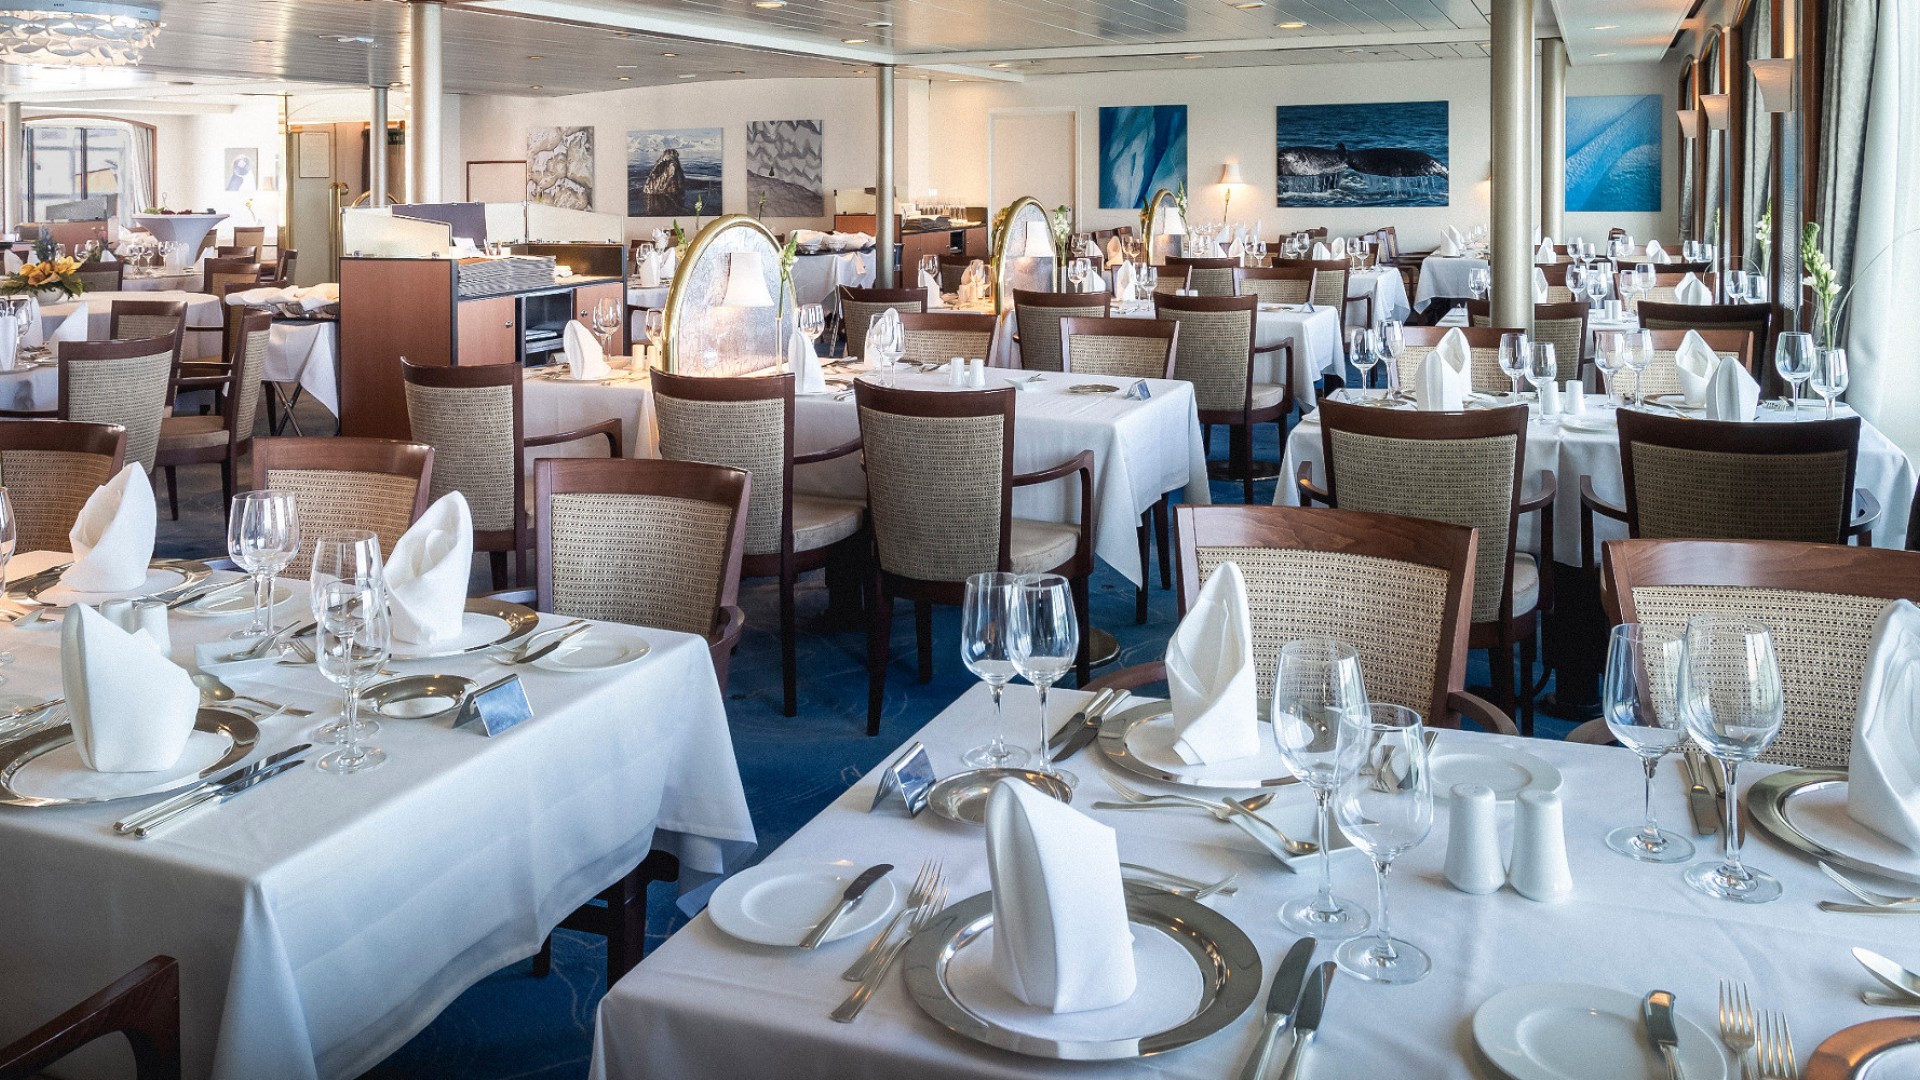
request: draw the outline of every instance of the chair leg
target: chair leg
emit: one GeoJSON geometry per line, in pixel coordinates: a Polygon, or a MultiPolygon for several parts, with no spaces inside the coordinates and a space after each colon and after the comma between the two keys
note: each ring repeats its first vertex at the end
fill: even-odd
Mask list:
{"type": "Polygon", "coordinates": [[[871,737],[878,734],[884,693],[885,671],[888,662],[892,599],[885,591],[875,571],[868,631],[869,707],[867,734],[871,737]]]}
{"type": "Polygon", "coordinates": [[[532,959],[532,975],[536,978],[545,978],[551,973],[553,940],[551,932],[545,939],[540,949],[532,959]]]}
{"type": "Polygon", "coordinates": [[[783,559],[780,577],[780,603],[783,694],[783,716],[794,717],[797,711],[797,674],[795,600],[795,576],[791,560],[783,559]]]}
{"type": "Polygon", "coordinates": [[[503,551],[489,552],[489,559],[492,587],[496,590],[505,590],[508,586],[508,553],[503,551]]]}
{"type": "Polygon", "coordinates": [[[1513,642],[1503,633],[1488,649],[1494,703],[1511,717],[1516,707],[1516,698],[1514,686],[1514,665],[1513,642]]]}
{"type": "Polygon", "coordinates": [[[177,487],[176,467],[169,465],[164,468],[169,500],[171,519],[175,521],[179,520],[179,507],[177,487]]]}
{"type": "Polygon", "coordinates": [[[1169,520],[1170,516],[1169,496],[1164,493],[1153,509],[1154,519],[1159,558],[1162,589],[1172,589],[1172,564],[1169,520]]]}
{"type": "Polygon", "coordinates": [[[1069,579],[1074,602],[1080,643],[1076,659],[1076,671],[1077,685],[1084,687],[1090,680],[1090,635],[1089,588],[1090,575],[1084,573],[1069,579]]]}
{"type": "Polygon", "coordinates": [[[931,622],[932,606],[929,600],[916,600],[914,605],[917,654],[917,681],[924,685],[931,681],[933,673],[932,634],[931,622]]]}
{"type": "Polygon", "coordinates": [[[227,459],[219,463],[221,474],[223,498],[224,517],[230,517],[234,491],[233,460],[227,459]]]}
{"type": "Polygon", "coordinates": [[[1520,690],[1519,705],[1520,715],[1516,718],[1522,735],[1531,737],[1534,733],[1536,685],[1533,674],[1536,657],[1535,635],[1530,633],[1521,637],[1519,642],[1520,670],[1519,684],[1520,690]]]}
{"type": "Polygon", "coordinates": [[[1151,577],[1149,552],[1151,527],[1150,520],[1152,510],[1143,513],[1141,523],[1136,527],[1141,580],[1136,590],[1136,624],[1145,624],[1148,616],[1148,583],[1151,577]]]}

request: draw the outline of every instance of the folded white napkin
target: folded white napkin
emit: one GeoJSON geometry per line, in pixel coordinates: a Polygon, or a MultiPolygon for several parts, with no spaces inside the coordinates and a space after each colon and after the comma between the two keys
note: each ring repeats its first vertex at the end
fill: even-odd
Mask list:
{"type": "Polygon", "coordinates": [[[1329,250],[1332,258],[1345,258],[1348,253],[1346,238],[1342,237],[1334,237],[1329,244],[1329,250]]]}
{"type": "Polygon", "coordinates": [[[1228,257],[1239,258],[1245,256],[1245,245],[1240,239],[1236,238],[1230,244],[1226,253],[1228,257]]]}
{"type": "Polygon", "coordinates": [[[1311,249],[1310,256],[1312,260],[1321,261],[1331,259],[1333,255],[1328,245],[1324,243],[1316,242],[1311,249]]]}
{"type": "Polygon", "coordinates": [[[1852,819],[1912,851],[1920,852],[1920,713],[1915,707],[1920,700],[1920,608],[1904,599],[1891,602],[1877,620],[1861,685],[1849,762],[1847,812],[1852,819]]]}
{"type": "Polygon", "coordinates": [[[922,270],[919,275],[919,284],[926,294],[925,306],[929,310],[944,307],[944,301],[942,297],[938,275],[933,271],[922,270]]]}
{"type": "Polygon", "coordinates": [[[1086,290],[1091,292],[1106,291],[1108,287],[1108,280],[1099,270],[1090,268],[1089,274],[1085,284],[1086,290]]]}
{"type": "Polygon", "coordinates": [[[55,349],[57,355],[59,343],[70,342],[83,342],[87,340],[90,323],[90,315],[88,306],[84,301],[77,304],[72,312],[47,337],[46,344],[55,349]]]}
{"type": "Polygon", "coordinates": [[[643,288],[656,288],[660,286],[659,261],[658,251],[642,255],[636,258],[636,273],[639,286],[643,288]]]}
{"type": "Polygon", "coordinates": [[[1669,259],[1661,244],[1656,240],[1651,240],[1647,244],[1645,253],[1647,260],[1657,263],[1668,263],[1669,259]]]}
{"type": "Polygon", "coordinates": [[[1542,240],[1535,252],[1535,263],[1551,265],[1557,262],[1557,257],[1550,238],[1542,240]]]}
{"type": "Polygon", "coordinates": [[[1744,422],[1752,421],[1756,415],[1760,391],[1758,384],[1739,362],[1723,362],[1717,365],[1708,387],[1705,405],[1705,414],[1708,419],[1744,422]]]}
{"type": "Polygon", "coordinates": [[[400,536],[385,564],[392,638],[414,645],[435,645],[457,638],[461,632],[473,554],[472,523],[468,504],[460,491],[452,491],[438,499],[400,536]]]}
{"type": "Polygon", "coordinates": [[[1458,257],[1462,255],[1461,243],[1457,238],[1457,231],[1450,229],[1443,235],[1435,254],[1444,257],[1458,257]]]}
{"type": "Polygon", "coordinates": [[[1131,998],[1137,981],[1114,830],[1018,781],[1004,780],[995,786],[987,806],[986,837],[993,903],[994,973],[1002,986],[1022,1002],[1058,1013],[1083,1012],[1117,1005],[1131,998]]]}
{"type": "Polygon", "coordinates": [[[678,248],[668,246],[657,253],[657,262],[656,266],[659,278],[663,282],[672,278],[677,271],[679,256],[678,248]]]}
{"type": "Polygon", "coordinates": [[[655,246],[656,252],[669,248],[671,244],[671,235],[666,229],[657,228],[652,231],[650,238],[655,246]]]}
{"type": "Polygon", "coordinates": [[[577,320],[570,320],[563,331],[563,349],[571,377],[577,380],[588,380],[606,378],[610,373],[603,349],[588,328],[577,320]]]}
{"type": "Polygon", "coordinates": [[[1547,303],[1550,293],[1550,286],[1544,270],[1538,266],[1534,266],[1532,274],[1532,286],[1535,303],[1547,303]]]}
{"type": "Polygon", "coordinates": [[[1244,578],[1236,563],[1226,561],[1212,574],[1167,644],[1165,666],[1175,731],[1174,752],[1189,765],[1210,764],[1251,756],[1261,749],[1251,627],[1244,578]]]}
{"type": "Polygon", "coordinates": [[[299,304],[304,311],[315,311],[339,302],[339,289],[336,283],[323,283],[304,290],[293,289],[299,304]]]}
{"type": "Polygon", "coordinates": [[[1109,238],[1105,253],[1108,266],[1118,266],[1124,262],[1124,246],[1119,236],[1109,238]]]}
{"type": "Polygon", "coordinates": [[[227,294],[225,301],[229,306],[260,306],[293,301],[297,296],[299,291],[295,289],[268,287],[261,287],[227,294]]]}
{"type": "Polygon", "coordinates": [[[11,251],[6,251],[4,255],[4,269],[9,274],[18,272],[24,265],[23,258],[11,251]]]}
{"type": "Polygon", "coordinates": [[[1115,301],[1123,302],[1133,300],[1136,283],[1134,269],[1130,263],[1123,261],[1114,268],[1112,278],[1112,289],[1115,301]]]}
{"type": "Polygon", "coordinates": [[[13,370],[17,364],[18,326],[18,319],[10,314],[0,314],[0,370],[13,370]]]}
{"type": "Polygon", "coordinates": [[[87,767],[100,772],[154,772],[171,768],[179,759],[193,730],[200,697],[186,670],[172,663],[146,633],[129,634],[84,604],[69,608],[61,630],[61,675],[76,748],[87,767]]]}
{"type": "Polygon", "coordinates": [[[1689,330],[1675,354],[1675,361],[1686,403],[1690,407],[1701,407],[1705,405],[1709,386],[1718,367],[1722,363],[1721,357],[1708,346],[1696,331],[1689,330]]]}
{"type": "Polygon", "coordinates": [[[1472,388],[1471,363],[1471,347],[1458,327],[1450,330],[1419,364],[1412,387],[1417,409],[1421,411],[1461,411],[1465,406],[1465,401],[1472,388]]]}
{"type": "Polygon", "coordinates": [[[139,588],[146,579],[153,554],[157,522],[155,503],[148,476],[138,463],[128,463],[123,470],[89,496],[70,531],[68,539],[74,562],[61,576],[62,584],[77,593],[125,592],[139,588]]]}
{"type": "Polygon", "coordinates": [[[795,376],[795,393],[800,394],[821,394],[827,391],[821,360],[811,344],[799,330],[795,328],[790,335],[787,352],[789,364],[795,376]]]}
{"type": "Polygon", "coordinates": [[[1675,303],[1691,305],[1709,305],[1713,303],[1712,293],[1692,272],[1685,273],[1675,288],[1675,303]]]}

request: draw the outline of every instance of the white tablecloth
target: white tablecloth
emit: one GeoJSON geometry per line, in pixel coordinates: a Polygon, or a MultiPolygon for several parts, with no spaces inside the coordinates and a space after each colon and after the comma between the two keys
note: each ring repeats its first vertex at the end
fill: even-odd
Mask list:
{"type": "Polygon", "coordinates": [[[1489,268],[1487,260],[1473,257],[1431,256],[1422,261],[1420,276],[1416,292],[1415,305],[1422,308],[1434,297],[1464,298],[1469,296],[1468,278],[1471,271],[1489,268]]]}
{"type": "MultiPolygon", "coordinates": [[[[218,328],[224,324],[221,301],[211,294],[176,290],[158,290],[140,291],[121,290],[89,292],[76,301],[41,305],[43,333],[49,334],[83,303],[87,306],[89,321],[88,340],[106,340],[110,335],[112,303],[116,300],[141,301],[176,301],[185,303],[187,325],[218,328]]],[[[182,358],[187,359],[221,356],[221,330],[187,331],[182,342],[182,358]]]]}
{"type": "Polygon", "coordinates": [[[130,270],[123,276],[122,291],[133,292],[174,291],[197,291],[204,282],[204,276],[201,272],[165,273],[153,276],[136,275],[130,270]]]}
{"type": "MultiPolygon", "coordinates": [[[[1538,473],[1547,469],[1556,473],[1554,557],[1558,563],[1580,564],[1579,483],[1582,475],[1591,477],[1596,491],[1611,502],[1624,503],[1625,496],[1616,425],[1608,424],[1601,430],[1573,430],[1555,422],[1529,424],[1524,491],[1530,496],[1539,490],[1538,473]]],[[[1855,486],[1871,491],[1881,504],[1881,515],[1872,532],[1876,547],[1899,548],[1905,544],[1907,522],[1915,491],[1916,473],[1906,455],[1872,424],[1863,420],[1855,486]]],[[[1290,432],[1275,501],[1282,505],[1298,505],[1298,489],[1292,481],[1302,461],[1312,463],[1316,481],[1324,486],[1326,479],[1321,426],[1316,413],[1303,418],[1290,432]]],[[[1538,554],[1538,514],[1522,516],[1518,538],[1520,549],[1538,554]]],[[[1606,540],[1627,538],[1626,524],[1595,515],[1595,547],[1606,540]]],[[[1790,422],[1787,412],[1761,408],[1759,422],[1790,422]]],[[[1630,375],[1616,382],[1623,394],[1631,392],[1630,375]]],[[[1825,414],[1803,406],[1801,416],[1811,418],[1825,414]]],[[[1611,416],[1605,410],[1589,409],[1589,416],[1611,416]]],[[[1851,415],[1842,405],[1840,415],[1851,415]]]]}
{"type": "Polygon", "coordinates": [[[25,412],[51,412],[59,407],[59,371],[57,366],[43,365],[30,368],[20,368],[0,373],[0,409],[25,412]]]}
{"type": "Polygon", "coordinates": [[[872,287],[876,278],[876,254],[871,250],[864,252],[805,254],[797,255],[791,272],[796,304],[818,303],[829,316],[838,311],[838,288],[843,285],[864,288],[872,287]]]}
{"type": "MultiPolygon", "coordinates": [[[[626,369],[615,369],[612,375],[621,380],[605,386],[599,381],[578,382],[545,378],[550,370],[529,368],[523,379],[523,427],[527,436],[558,434],[611,418],[621,419],[623,457],[657,457],[658,453],[649,382],[644,376],[628,379],[626,369]]],[[[529,463],[537,456],[605,456],[604,440],[539,448],[529,456],[529,463]]]]}
{"type": "Polygon", "coordinates": [[[263,378],[271,382],[300,384],[310,398],[337,416],[339,394],[337,364],[338,342],[338,321],[326,320],[311,322],[275,322],[271,330],[268,353],[263,378]]]}
{"type": "MultiPolygon", "coordinates": [[[[1387,320],[1404,321],[1411,312],[1402,276],[1396,268],[1378,268],[1349,273],[1347,296],[1357,299],[1372,295],[1374,299],[1371,327],[1377,329],[1387,320]]],[[[1349,307],[1347,313],[1348,325],[1356,326],[1365,325],[1359,308],[1349,307]]]]}
{"type": "MultiPolygon", "coordinates": [[[[1534,904],[1508,889],[1482,897],[1453,891],[1441,879],[1448,829],[1444,805],[1426,841],[1397,860],[1392,875],[1392,927],[1432,956],[1433,973],[1411,986],[1383,986],[1337,976],[1303,1075],[1324,1079],[1475,1080],[1489,1074],[1477,1063],[1469,1017],[1493,993],[1531,982],[1581,982],[1641,996],[1656,986],[1675,992],[1680,1015],[1713,1033],[1719,979],[1746,982],[1757,1006],[1787,1010],[1801,1057],[1840,1027],[1889,1015],[1857,1000],[1873,983],[1847,953],[1864,943],[1912,963],[1920,953],[1920,920],[1819,913],[1813,901],[1845,898],[1810,862],[1761,839],[1747,845],[1747,861],[1780,877],[1787,896],[1771,905],[1747,906],[1709,899],[1684,885],[1681,866],[1636,863],[1605,848],[1607,830],[1640,820],[1640,760],[1627,750],[1448,731],[1438,748],[1521,747],[1558,767],[1575,895],[1556,904],[1534,904]]],[[[1234,1076],[1262,1030],[1258,1003],[1226,1029],[1196,1044],[1144,1060],[1075,1064],[1027,1059],[949,1033],[911,1002],[896,968],[853,1024],[835,1024],[827,1015],[852,987],[838,976],[871,935],[862,934],[812,952],[751,946],[728,938],[704,915],[680,931],[614,987],[599,1006],[593,1080],[698,1080],[769,1075],[769,1061],[783,1080],[1029,1080],[1037,1076],[1206,1080],[1234,1076]]],[[[1208,880],[1238,871],[1239,894],[1206,901],[1252,937],[1264,963],[1263,984],[1294,938],[1274,917],[1277,906],[1314,888],[1317,873],[1288,874],[1241,832],[1198,813],[1091,810],[1094,801],[1113,798],[1097,750],[1088,750],[1069,764],[1081,779],[1073,805],[1118,830],[1120,858],[1208,880]]],[[[942,858],[952,903],[988,889],[983,833],[924,814],[914,821],[894,805],[866,814],[878,777],[870,773],[767,859],[767,864],[892,861],[903,887],[924,858],[942,858]]],[[[959,752],[984,741],[991,723],[985,688],[975,687],[918,733],[941,776],[960,770],[959,752]]],[[[1669,760],[1655,779],[1655,809],[1663,823],[1685,829],[1684,790],[1669,760]]],[[[1335,889],[1374,908],[1372,873],[1364,858],[1335,857],[1335,889]]],[[[1031,689],[1019,685],[1008,694],[1008,716],[1021,743],[1032,746],[1035,711],[1031,689]]],[[[1297,785],[1282,789],[1271,814],[1290,824],[1310,821],[1311,794],[1297,785]]],[[[1626,1069],[1595,1069],[1610,1080],[1660,1075],[1653,1057],[1626,1069]]],[[[1053,717],[1063,721],[1084,694],[1054,691],[1053,717]]],[[[1747,782],[1774,769],[1749,764],[1740,775],[1747,782]]],[[[1170,791],[1128,773],[1129,785],[1170,791]]],[[[1502,838],[1510,836],[1512,812],[1502,809],[1502,838]]]]}
{"type": "MultiPolygon", "coordinates": [[[[465,989],[494,970],[532,954],[559,920],[657,848],[675,852],[696,882],[736,864],[753,848],[754,835],[705,641],[680,634],[650,630],[651,655],[605,675],[518,669],[537,718],[492,740],[439,722],[387,720],[372,741],[390,754],[382,768],[343,779],[307,766],[145,841],[115,835],[109,823],[151,800],[48,809],[0,807],[0,905],[6,928],[0,942],[0,1040],[12,1040],[158,953],[181,960],[185,1075],[230,1080],[354,1078],[392,1053],[465,989]]],[[[264,722],[261,751],[285,749],[335,712],[339,692],[309,667],[268,667],[262,676],[230,679],[242,691],[313,708],[316,717],[264,722]]],[[[58,626],[0,633],[19,661],[9,668],[9,691],[44,697],[59,693],[58,626]]],[[[190,661],[193,643],[226,635],[235,621],[173,617],[175,658],[190,661]]],[[[394,664],[404,672],[492,677],[503,669],[477,656],[394,664]]],[[[15,561],[22,574],[55,558],[39,552],[15,561]]]]}

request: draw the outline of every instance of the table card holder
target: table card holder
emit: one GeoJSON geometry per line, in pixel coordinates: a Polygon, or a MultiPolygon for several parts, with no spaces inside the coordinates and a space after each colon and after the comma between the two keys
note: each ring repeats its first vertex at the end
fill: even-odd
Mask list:
{"type": "Polygon", "coordinates": [[[925,747],[917,740],[883,770],[869,813],[875,811],[892,795],[897,794],[906,807],[910,817],[916,817],[927,805],[929,792],[937,780],[925,747]]]}
{"type": "Polygon", "coordinates": [[[456,729],[477,723],[483,735],[492,737],[533,718],[531,707],[517,674],[512,674],[472,691],[464,701],[453,725],[456,729]]]}

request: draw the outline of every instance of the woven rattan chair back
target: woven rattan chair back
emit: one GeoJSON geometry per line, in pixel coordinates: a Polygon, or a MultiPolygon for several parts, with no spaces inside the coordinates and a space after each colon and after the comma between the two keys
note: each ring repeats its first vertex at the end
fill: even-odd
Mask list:
{"type": "Polygon", "coordinates": [[[1270,266],[1275,269],[1305,269],[1313,271],[1313,304],[1331,307],[1338,311],[1342,311],[1347,300],[1350,263],[1343,259],[1330,259],[1324,260],[1275,258],[1270,261],[1270,266]]]}
{"type": "Polygon", "coordinates": [[[694,461],[726,466],[748,473],[752,479],[745,531],[745,555],[778,554],[790,521],[793,387],[794,375],[726,379],[655,374],[652,383],[661,457],[671,460],[694,461]]]}
{"type": "Polygon", "coordinates": [[[872,318],[886,310],[892,309],[905,314],[925,311],[926,292],[919,289],[866,289],[843,285],[840,290],[840,309],[847,336],[846,356],[865,358],[865,338],[872,318]]]}
{"type": "Polygon", "coordinates": [[[901,315],[905,350],[902,361],[917,363],[944,363],[954,357],[983,359],[990,367],[994,361],[990,354],[996,318],[988,314],[936,312],[901,315]]]}
{"type": "Polygon", "coordinates": [[[95,490],[121,471],[127,432],[119,426],[54,420],[22,420],[0,422],[0,484],[6,487],[15,518],[16,551],[67,550],[70,546],[69,533],[82,507],[95,490]]]}
{"type": "Polygon", "coordinates": [[[236,226],[232,231],[232,243],[236,246],[251,246],[256,252],[265,245],[265,234],[266,230],[264,226],[236,226]]]}
{"type": "Polygon", "coordinates": [[[1239,258],[1209,257],[1168,257],[1162,277],[1174,277],[1177,287],[1183,287],[1202,297],[1236,296],[1236,271],[1240,266],[1239,258]]]}
{"type": "Polygon", "coordinates": [[[1772,306],[1768,304],[1724,304],[1694,305],[1658,302],[1650,298],[1638,303],[1638,318],[1643,329],[1656,330],[1745,331],[1751,335],[1752,346],[1748,356],[1749,368],[1761,376],[1763,389],[1773,386],[1777,379],[1771,372],[1771,364],[1757,365],[1756,360],[1770,356],[1772,306]]]}
{"type": "MultiPolygon", "coordinates": [[[[1677,353],[1688,331],[1652,331],[1654,348],[1651,361],[1640,375],[1640,392],[1647,396],[1683,393],[1683,389],[1677,364],[1677,353]]],[[[1744,366],[1749,335],[1744,331],[1705,331],[1700,334],[1709,347],[1724,360],[1730,360],[1744,366]]],[[[1624,369],[1614,375],[1615,388],[1624,394],[1634,387],[1634,377],[1632,371],[1624,369]]]]}
{"type": "Polygon", "coordinates": [[[1178,322],[1179,330],[1173,376],[1194,385],[1197,410],[1219,412],[1244,411],[1247,407],[1252,375],[1252,358],[1258,302],[1256,296],[1214,298],[1164,297],[1155,305],[1158,320],[1178,322]]]}
{"type": "Polygon", "coordinates": [[[1012,294],[1014,316],[1019,337],[1021,368],[1032,371],[1063,371],[1060,322],[1067,318],[1104,318],[1110,314],[1111,293],[1060,293],[1014,290],[1012,294]]]}
{"type": "Polygon", "coordinates": [[[84,286],[86,292],[104,292],[121,290],[125,264],[119,261],[113,262],[91,262],[84,265],[76,275],[84,286]]]}
{"type": "Polygon", "coordinates": [[[232,246],[218,246],[213,249],[213,257],[225,259],[242,259],[258,261],[258,248],[253,246],[230,245],[232,246]]]}
{"type": "Polygon", "coordinates": [[[1630,536],[1649,539],[1731,539],[1842,543],[1851,515],[1860,425],[1858,416],[1781,426],[1658,416],[1636,410],[1620,411],[1619,439],[1630,536]]]}
{"type": "MultiPolygon", "coordinates": [[[[1470,370],[1472,390],[1485,393],[1506,392],[1512,389],[1512,381],[1499,367],[1498,345],[1501,334],[1519,331],[1504,328],[1467,327],[1458,329],[1467,340],[1470,350],[1470,370]]],[[[1395,359],[1401,387],[1411,387],[1418,376],[1420,365],[1452,328],[1405,326],[1403,330],[1403,349],[1395,359]]]]}
{"type": "Polygon", "coordinates": [[[224,406],[229,420],[228,427],[237,443],[252,439],[258,407],[262,397],[262,384],[271,341],[272,315],[266,312],[249,312],[240,319],[237,326],[233,353],[229,360],[234,366],[233,381],[224,406]]]}
{"type": "Polygon", "coordinates": [[[1071,318],[1061,322],[1064,368],[1071,373],[1131,379],[1170,379],[1179,330],[1179,323],[1120,318],[1071,318]]]}
{"type": "Polygon", "coordinates": [[[1307,268],[1250,268],[1237,270],[1237,295],[1253,295],[1263,304],[1277,304],[1300,305],[1312,301],[1314,293],[1315,271],[1307,268]]]}
{"type": "MultiPolygon", "coordinates": [[[[1579,378],[1582,358],[1586,350],[1589,307],[1586,302],[1536,304],[1534,311],[1534,328],[1530,338],[1530,344],[1550,344],[1554,346],[1558,381],[1563,382],[1579,378]]],[[[1469,300],[1468,305],[1470,323],[1474,328],[1491,327],[1490,300],[1469,300]]]]}
{"type": "Polygon", "coordinates": [[[98,424],[118,425],[126,430],[125,460],[153,470],[174,360],[174,337],[153,337],[140,339],[62,343],[59,355],[60,419],[98,424]]]}
{"type": "Polygon", "coordinates": [[[501,365],[498,373],[480,370],[496,365],[476,365],[461,369],[473,378],[498,377],[479,385],[445,385],[441,369],[403,365],[407,406],[413,440],[432,446],[436,454],[430,496],[434,500],[455,489],[467,498],[475,532],[517,530],[520,525],[520,373],[511,365],[501,365]]]}
{"type": "Polygon", "coordinates": [[[202,292],[222,297],[226,295],[228,286],[238,284],[250,287],[258,283],[260,276],[260,264],[252,259],[230,259],[210,258],[204,261],[202,292]]]}
{"type": "Polygon", "coordinates": [[[877,387],[863,381],[854,387],[866,464],[869,514],[881,571],[898,577],[929,582],[961,583],[974,574],[1008,568],[1014,402],[1011,388],[961,392],[916,392],[877,387]]]}
{"type": "Polygon", "coordinates": [[[966,270],[974,260],[974,256],[944,254],[937,256],[942,293],[957,293],[966,270]]]}
{"type": "MultiPolygon", "coordinates": [[[[429,445],[382,439],[346,437],[257,438],[252,449],[253,488],[285,491],[293,494],[303,535],[313,537],[348,529],[367,529],[375,533],[384,557],[429,504],[434,451],[429,445]]],[[[304,579],[311,569],[311,545],[306,545],[282,573],[304,579]]]]}

